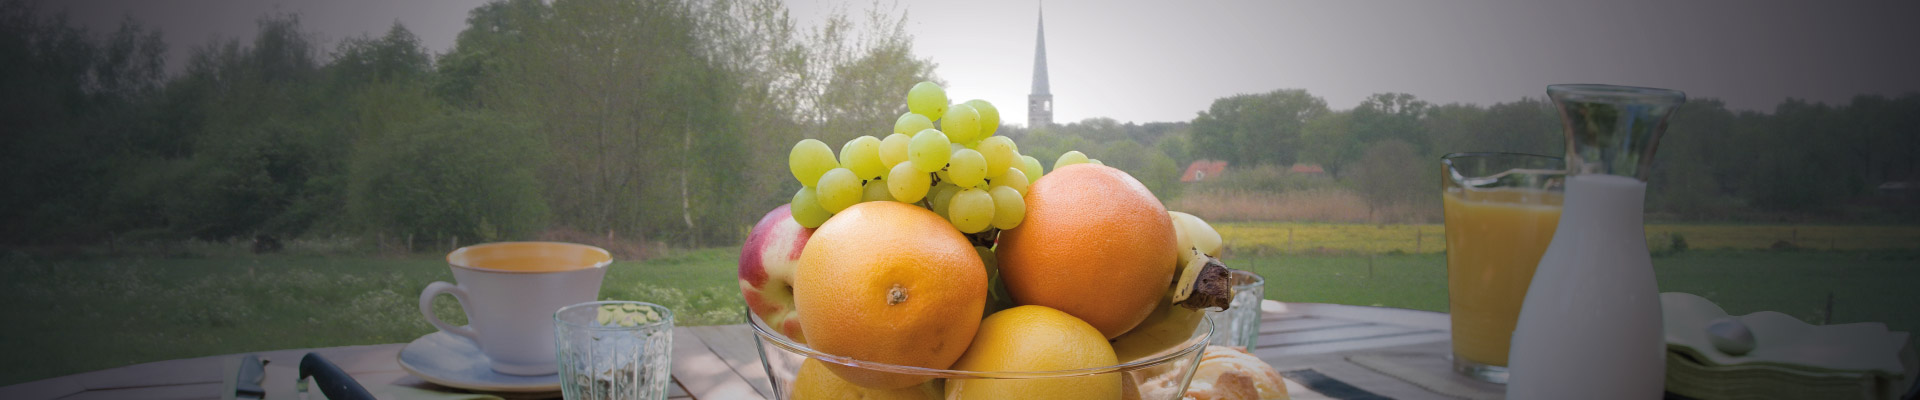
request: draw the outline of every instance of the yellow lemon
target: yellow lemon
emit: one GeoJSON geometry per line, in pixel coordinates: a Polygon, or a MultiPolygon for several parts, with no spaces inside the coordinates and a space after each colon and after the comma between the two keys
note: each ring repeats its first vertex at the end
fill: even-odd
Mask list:
{"type": "Polygon", "coordinates": [[[805,359],[796,374],[791,399],[796,400],[827,399],[903,400],[934,400],[940,398],[939,391],[932,381],[904,388],[888,390],[872,389],[859,386],[840,378],[831,371],[820,361],[813,359],[805,359]]]}
{"type": "MultiPolygon", "coordinates": [[[[1090,324],[1067,313],[1043,306],[1027,305],[1000,311],[982,321],[971,346],[953,366],[956,370],[1001,372],[1024,371],[1057,371],[1117,365],[1114,350],[1101,333],[1090,324]]],[[[1047,379],[948,379],[945,387],[947,399],[1116,399],[1121,397],[1121,377],[1118,372],[1098,375],[1047,379]]]]}

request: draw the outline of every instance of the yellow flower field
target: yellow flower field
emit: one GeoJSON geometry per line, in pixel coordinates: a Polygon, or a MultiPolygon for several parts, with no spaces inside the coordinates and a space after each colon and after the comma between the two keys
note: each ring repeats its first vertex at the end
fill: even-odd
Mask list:
{"type": "MultiPolygon", "coordinates": [[[[1230,252],[1277,253],[1436,253],[1444,251],[1444,228],[1442,224],[1397,225],[1256,222],[1215,224],[1230,252]]],[[[1691,250],[1734,249],[1769,249],[1782,242],[1798,248],[1821,250],[1857,250],[1920,249],[1920,226],[1741,225],[1681,224],[1654,224],[1647,226],[1649,248],[1656,251],[1669,250],[1674,234],[1682,236],[1691,250]]]]}

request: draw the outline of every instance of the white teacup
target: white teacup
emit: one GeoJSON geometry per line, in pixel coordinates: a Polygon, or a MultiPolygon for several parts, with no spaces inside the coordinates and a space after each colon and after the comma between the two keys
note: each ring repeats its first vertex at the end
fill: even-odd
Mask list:
{"type": "Polygon", "coordinates": [[[532,376],[556,374],[556,367],[553,313],[562,307],[595,300],[611,256],[605,249],[580,244],[545,242],[503,242],[463,247],[448,254],[447,259],[456,283],[433,282],[420,294],[419,307],[425,319],[439,330],[473,340],[490,361],[491,369],[502,374],[532,376]],[[435,316],[431,307],[432,299],[442,293],[453,294],[468,318],[470,327],[457,327],[444,322],[435,316]]]}

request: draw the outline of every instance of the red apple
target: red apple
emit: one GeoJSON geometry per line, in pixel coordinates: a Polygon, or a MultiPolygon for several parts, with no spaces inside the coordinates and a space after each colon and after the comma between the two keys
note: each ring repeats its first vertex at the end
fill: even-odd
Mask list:
{"type": "Polygon", "coordinates": [[[739,261],[739,280],[744,299],[750,310],[773,328],[797,342],[805,343],[799,316],[794,305],[793,282],[803,248],[814,230],[802,227],[792,216],[790,205],[782,205],[768,213],[753,227],[742,249],[739,261]]]}

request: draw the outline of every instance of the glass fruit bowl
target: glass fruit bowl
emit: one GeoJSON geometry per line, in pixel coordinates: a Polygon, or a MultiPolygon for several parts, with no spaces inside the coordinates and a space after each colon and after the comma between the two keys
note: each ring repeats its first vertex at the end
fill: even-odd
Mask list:
{"type": "MultiPolygon", "coordinates": [[[[810,365],[803,368],[803,364],[835,364],[846,367],[895,374],[929,377],[929,383],[901,390],[926,392],[926,398],[946,398],[941,391],[948,382],[963,379],[1011,380],[1042,385],[1057,383],[1064,385],[1096,376],[1119,376],[1123,398],[1149,400],[1181,400],[1214,331],[1213,323],[1205,318],[1188,338],[1150,356],[1116,365],[1072,370],[1004,372],[991,372],[933,369],[865,361],[824,353],[797,342],[769,327],[750,310],[747,315],[755,334],[755,344],[777,400],[805,399],[795,395],[797,381],[807,379],[801,375],[833,374],[821,366],[810,365]]],[[[837,384],[848,385],[836,379],[837,384]]]]}

